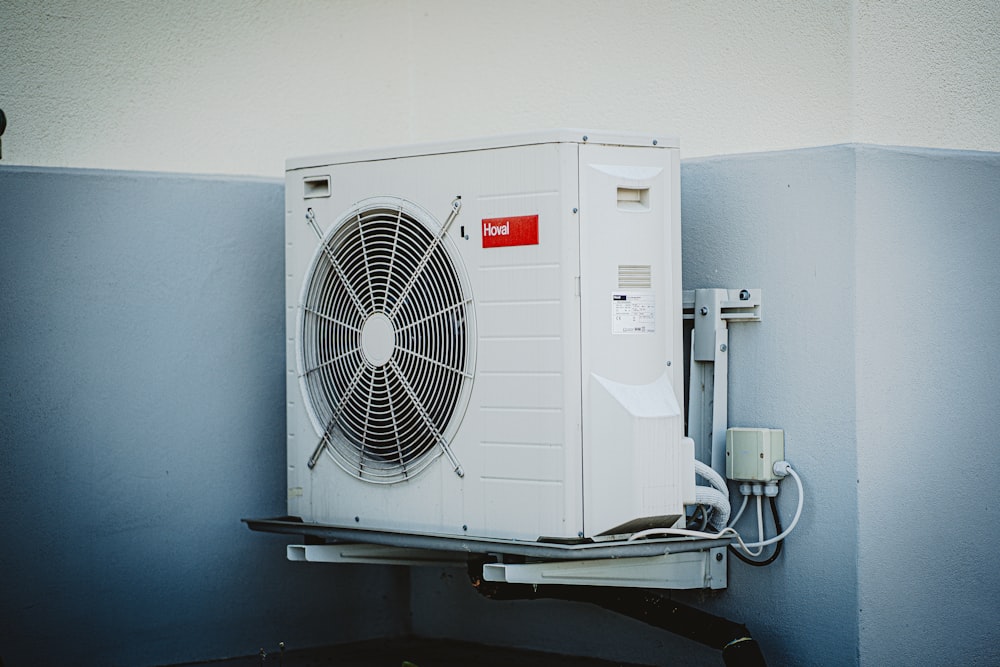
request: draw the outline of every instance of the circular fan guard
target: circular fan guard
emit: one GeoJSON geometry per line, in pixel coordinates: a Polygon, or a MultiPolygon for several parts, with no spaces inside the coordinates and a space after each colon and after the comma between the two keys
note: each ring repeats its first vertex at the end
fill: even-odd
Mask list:
{"type": "Polygon", "coordinates": [[[309,413],[327,451],[344,471],[359,479],[382,484],[403,481],[423,470],[444,451],[459,468],[448,446],[463,415],[472,383],[474,360],[474,324],[467,280],[449,252],[450,242],[432,216],[410,202],[392,197],[362,202],[326,232],[304,282],[298,339],[301,382],[309,413]]]}

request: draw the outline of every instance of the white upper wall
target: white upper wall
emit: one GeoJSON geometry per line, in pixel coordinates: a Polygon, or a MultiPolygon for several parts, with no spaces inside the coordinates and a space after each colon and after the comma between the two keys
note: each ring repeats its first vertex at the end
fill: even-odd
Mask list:
{"type": "Polygon", "coordinates": [[[865,1],[677,2],[369,0],[327,2],[174,0],[167,2],[48,0],[0,0],[0,105],[10,121],[3,142],[3,163],[280,176],[286,156],[555,127],[631,129],[680,135],[683,158],[859,141],[1000,151],[1000,3],[994,1],[881,3],[865,1]]]}

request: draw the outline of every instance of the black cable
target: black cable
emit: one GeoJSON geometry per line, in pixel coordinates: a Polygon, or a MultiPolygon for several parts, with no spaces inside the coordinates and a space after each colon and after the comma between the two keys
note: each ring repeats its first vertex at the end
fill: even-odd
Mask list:
{"type": "MultiPolygon", "coordinates": [[[[783,540],[776,542],[773,553],[766,559],[761,561],[750,558],[746,556],[738,549],[732,545],[728,547],[738,559],[750,565],[757,567],[762,567],[773,563],[778,557],[782,550],[783,540]]],[[[773,517],[776,535],[780,535],[783,531],[778,513],[776,501],[774,496],[769,497],[771,512],[773,517]]]]}
{"type": "Polygon", "coordinates": [[[686,527],[693,530],[704,531],[708,523],[708,512],[706,507],[702,504],[698,504],[687,522],[686,527]],[[700,512],[701,516],[701,522],[699,526],[694,523],[700,512]]]}

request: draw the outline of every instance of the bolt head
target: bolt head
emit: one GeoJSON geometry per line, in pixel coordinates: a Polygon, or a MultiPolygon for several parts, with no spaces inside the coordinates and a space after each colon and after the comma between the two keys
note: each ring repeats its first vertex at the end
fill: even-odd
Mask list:
{"type": "Polygon", "coordinates": [[[702,316],[706,316],[709,312],[707,306],[702,306],[701,310],[700,308],[700,313],[702,316]]]}

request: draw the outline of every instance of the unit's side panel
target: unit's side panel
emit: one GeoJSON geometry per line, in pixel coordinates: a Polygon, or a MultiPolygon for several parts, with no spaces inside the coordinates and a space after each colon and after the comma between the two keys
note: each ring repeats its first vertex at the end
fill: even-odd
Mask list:
{"type": "Polygon", "coordinates": [[[679,406],[683,409],[685,405],[684,386],[684,354],[682,328],[683,299],[682,294],[682,228],[680,182],[680,149],[669,150],[670,171],[666,183],[669,193],[669,231],[665,239],[667,246],[665,251],[670,263],[671,274],[669,292],[670,301],[668,305],[672,317],[676,318],[671,325],[673,334],[668,359],[672,362],[668,369],[668,374],[679,406]]]}
{"type": "Polygon", "coordinates": [[[681,477],[694,473],[682,462],[681,369],[680,338],[681,295],[679,277],[679,183],[676,149],[584,145],[580,147],[581,302],[585,420],[584,443],[584,492],[588,535],[603,532],[640,518],[649,518],[652,525],[673,522],[683,509],[681,477]],[[597,380],[624,387],[613,392],[615,408],[607,396],[592,397],[597,380]],[[609,433],[606,428],[614,413],[629,428],[620,434],[609,433]]]}
{"type": "Polygon", "coordinates": [[[290,171],[286,175],[285,200],[285,298],[286,392],[287,484],[288,512],[290,516],[310,518],[312,514],[309,493],[310,476],[306,463],[311,453],[307,449],[310,445],[315,446],[316,442],[299,388],[296,359],[296,344],[298,309],[305,270],[317,245],[316,237],[306,226],[305,214],[308,203],[316,204],[328,212],[328,201],[307,202],[304,198],[304,171],[315,174],[315,170],[290,171]]]}

